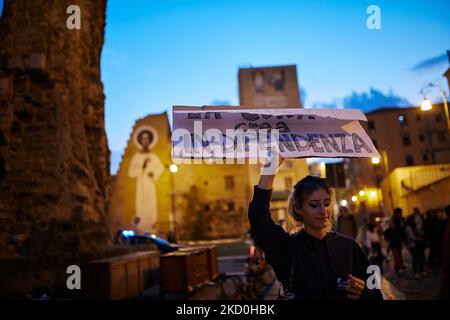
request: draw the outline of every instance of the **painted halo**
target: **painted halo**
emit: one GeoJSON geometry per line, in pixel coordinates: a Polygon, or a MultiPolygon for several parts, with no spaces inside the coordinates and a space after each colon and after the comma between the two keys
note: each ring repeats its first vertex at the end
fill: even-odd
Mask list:
{"type": "Polygon", "coordinates": [[[153,136],[152,142],[150,144],[148,148],[148,149],[152,149],[154,147],[158,140],[158,134],[154,127],[146,125],[142,125],[136,130],[133,136],[133,142],[136,147],[140,150],[142,150],[142,147],[138,140],[139,135],[144,132],[146,131],[150,132],[153,136]]]}

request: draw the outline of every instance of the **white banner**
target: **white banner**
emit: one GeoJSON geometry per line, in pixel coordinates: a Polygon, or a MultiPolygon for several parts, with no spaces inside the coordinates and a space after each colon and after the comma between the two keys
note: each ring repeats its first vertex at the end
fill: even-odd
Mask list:
{"type": "Polygon", "coordinates": [[[380,157],[371,140],[358,121],[367,121],[366,117],[360,110],[348,109],[302,109],[298,108],[278,109],[261,109],[237,107],[195,107],[173,106],[172,157],[177,158],[256,158],[267,155],[267,150],[277,147],[283,158],[326,157],[380,157]]]}

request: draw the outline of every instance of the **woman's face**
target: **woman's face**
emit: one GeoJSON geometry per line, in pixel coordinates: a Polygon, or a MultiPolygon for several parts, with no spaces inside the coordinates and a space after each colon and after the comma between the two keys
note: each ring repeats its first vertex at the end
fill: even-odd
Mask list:
{"type": "Polygon", "coordinates": [[[332,209],[331,208],[331,198],[330,194],[323,189],[319,188],[310,195],[303,203],[300,213],[303,217],[305,226],[316,229],[322,229],[327,228],[331,226],[332,209]]]}

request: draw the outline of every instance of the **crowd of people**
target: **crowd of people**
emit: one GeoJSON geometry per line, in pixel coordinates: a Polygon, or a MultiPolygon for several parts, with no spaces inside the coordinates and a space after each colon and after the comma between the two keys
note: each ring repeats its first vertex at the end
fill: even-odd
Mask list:
{"type": "Polygon", "coordinates": [[[370,263],[378,265],[383,273],[383,266],[392,256],[396,273],[400,276],[406,271],[402,255],[402,248],[407,247],[412,259],[412,272],[416,279],[427,276],[432,267],[447,263],[444,269],[448,268],[448,249],[444,247],[450,232],[449,228],[450,206],[446,206],[444,215],[440,215],[437,210],[428,210],[424,216],[416,207],[409,216],[404,217],[402,208],[396,208],[390,218],[386,219],[377,218],[372,221],[367,218],[363,219],[359,226],[354,215],[352,215],[346,207],[340,207],[339,214],[336,225],[336,231],[355,239],[359,244],[368,257],[370,263]]]}

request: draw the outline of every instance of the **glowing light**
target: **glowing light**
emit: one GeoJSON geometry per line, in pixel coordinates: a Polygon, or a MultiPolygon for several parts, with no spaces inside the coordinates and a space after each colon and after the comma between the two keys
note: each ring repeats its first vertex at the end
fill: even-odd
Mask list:
{"type": "Polygon", "coordinates": [[[351,197],[351,200],[354,202],[358,201],[357,200],[357,195],[356,197],[355,195],[351,197]]]}
{"type": "Polygon", "coordinates": [[[152,233],[151,238],[155,239],[156,237],[157,236],[153,234],[152,233]]]}
{"type": "Polygon", "coordinates": [[[346,201],[345,199],[341,201],[341,205],[343,206],[347,206],[348,202],[347,204],[347,199],[346,201]]]}
{"type": "Polygon", "coordinates": [[[178,168],[176,164],[171,164],[169,168],[170,172],[175,173],[178,171],[178,168]]]}
{"type": "Polygon", "coordinates": [[[371,160],[372,164],[379,164],[380,162],[380,158],[378,157],[372,157],[371,160]]]}
{"type": "Polygon", "coordinates": [[[359,194],[361,197],[365,195],[365,191],[364,190],[360,190],[359,193],[359,194]]]}
{"type": "Polygon", "coordinates": [[[426,98],[424,98],[421,103],[421,110],[423,111],[427,111],[432,109],[432,105],[430,101],[426,98]]]}
{"type": "Polygon", "coordinates": [[[252,245],[250,248],[250,257],[254,257],[255,249],[254,245],[253,247],[252,245]]]}
{"type": "Polygon", "coordinates": [[[135,235],[134,231],[130,230],[123,230],[122,233],[123,236],[126,237],[134,236],[135,235]]]}
{"type": "Polygon", "coordinates": [[[371,198],[375,198],[376,196],[376,192],[375,191],[371,191],[369,194],[371,198]]]}

